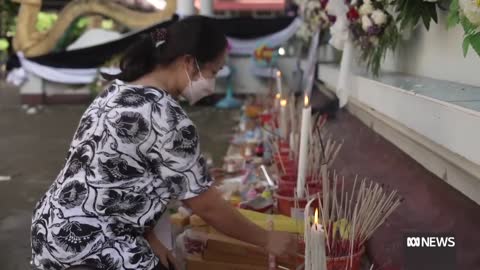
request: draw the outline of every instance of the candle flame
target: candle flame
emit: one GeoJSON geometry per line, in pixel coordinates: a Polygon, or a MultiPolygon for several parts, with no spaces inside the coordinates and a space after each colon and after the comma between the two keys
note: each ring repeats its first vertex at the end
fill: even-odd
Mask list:
{"type": "Polygon", "coordinates": [[[276,99],[280,99],[281,96],[280,93],[277,93],[275,97],[276,99]]]}
{"type": "Polygon", "coordinates": [[[276,77],[281,77],[281,71],[277,71],[276,75],[278,76],[276,77]]]}
{"type": "Polygon", "coordinates": [[[309,105],[309,98],[306,94],[304,98],[304,103],[305,107],[308,107],[309,105]]]}
{"type": "Polygon", "coordinates": [[[314,220],[314,224],[317,225],[318,225],[318,208],[316,208],[315,211],[314,220]]]}
{"type": "Polygon", "coordinates": [[[283,108],[284,107],[287,105],[287,100],[286,99],[282,99],[281,101],[280,99],[280,104],[283,108]]]}

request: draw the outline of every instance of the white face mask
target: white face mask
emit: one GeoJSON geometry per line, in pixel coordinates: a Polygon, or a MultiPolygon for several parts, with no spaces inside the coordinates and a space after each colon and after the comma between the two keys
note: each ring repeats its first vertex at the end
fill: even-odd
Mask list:
{"type": "Polygon", "coordinates": [[[215,85],[215,78],[207,79],[203,76],[201,72],[198,64],[196,60],[195,61],[196,65],[200,75],[198,80],[192,81],[186,69],[185,70],[189,83],[185,89],[180,94],[192,105],[199,101],[201,99],[214,93],[215,85]]]}

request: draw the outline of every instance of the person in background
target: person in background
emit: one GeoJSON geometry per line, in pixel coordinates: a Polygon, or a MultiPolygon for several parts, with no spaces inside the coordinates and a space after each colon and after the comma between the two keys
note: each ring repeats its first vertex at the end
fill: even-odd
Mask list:
{"type": "Polygon", "coordinates": [[[271,254],[279,255],[294,251],[296,238],[286,233],[267,231],[249,221],[224,200],[212,185],[205,161],[200,152],[200,144],[196,128],[176,99],[181,95],[192,104],[213,93],[216,73],[224,66],[227,50],[226,36],[218,30],[212,20],[201,16],[193,16],[174,23],[165,29],[153,29],[149,35],[143,36],[127,50],[120,65],[121,72],[116,75],[104,75],[111,83],[92,103],[83,114],[67,154],[65,165],[51,186],[35,207],[31,230],[33,268],[41,270],[58,270],[80,265],[98,269],[121,270],[133,269],[144,270],[173,269],[175,264],[171,255],[154,234],[152,229],[165,211],[170,200],[179,200],[216,229],[227,235],[264,248],[271,254]]]}

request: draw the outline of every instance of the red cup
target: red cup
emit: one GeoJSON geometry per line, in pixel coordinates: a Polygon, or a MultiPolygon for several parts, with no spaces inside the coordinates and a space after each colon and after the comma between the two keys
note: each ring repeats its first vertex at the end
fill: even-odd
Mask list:
{"type": "Polygon", "coordinates": [[[288,159],[290,158],[290,155],[288,151],[284,152],[281,151],[275,155],[275,158],[288,159]]]}
{"type": "Polygon", "coordinates": [[[280,177],[280,182],[296,182],[297,178],[297,174],[285,174],[280,177]]]}
{"type": "MultiPolygon", "coordinates": [[[[290,216],[292,212],[292,208],[295,208],[294,190],[292,189],[280,189],[275,195],[275,196],[277,200],[277,205],[279,213],[283,215],[290,216]]],[[[303,199],[298,199],[298,206],[301,208],[305,208],[305,207],[307,203],[307,199],[305,198],[301,198],[303,199]]],[[[309,189],[309,194],[314,194],[320,192],[320,189],[316,188],[309,189]]],[[[318,208],[318,202],[314,201],[311,206],[314,208],[318,208]]]]}
{"type": "MultiPolygon", "coordinates": [[[[296,188],[297,180],[297,174],[285,174],[280,177],[279,184],[279,189],[292,189],[292,190],[296,188]]],[[[311,182],[313,181],[312,177],[307,177],[306,182],[307,180],[308,189],[311,190],[315,191],[317,190],[321,190],[321,183],[317,182],[311,182]]]]}
{"type": "Polygon", "coordinates": [[[267,123],[271,121],[272,117],[272,114],[268,113],[264,113],[260,115],[260,118],[263,123],[267,123]]]}
{"type": "Polygon", "coordinates": [[[283,148],[289,148],[289,143],[286,141],[280,141],[278,144],[278,146],[280,149],[283,148]]]}

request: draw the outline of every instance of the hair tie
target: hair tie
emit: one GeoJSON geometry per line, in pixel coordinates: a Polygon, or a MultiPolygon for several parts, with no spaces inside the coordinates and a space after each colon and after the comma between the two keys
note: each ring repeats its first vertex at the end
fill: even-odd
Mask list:
{"type": "Polygon", "coordinates": [[[167,38],[167,30],[164,28],[155,28],[150,34],[152,40],[154,44],[155,48],[157,48],[166,42],[167,38]]]}

